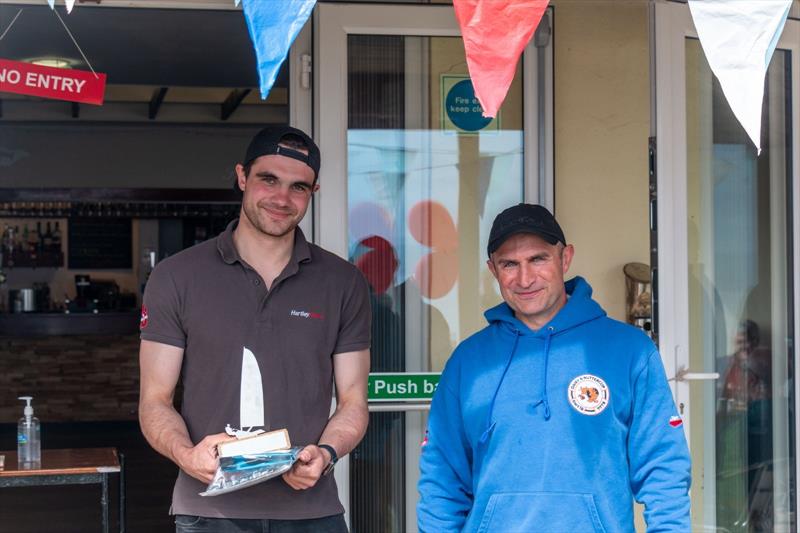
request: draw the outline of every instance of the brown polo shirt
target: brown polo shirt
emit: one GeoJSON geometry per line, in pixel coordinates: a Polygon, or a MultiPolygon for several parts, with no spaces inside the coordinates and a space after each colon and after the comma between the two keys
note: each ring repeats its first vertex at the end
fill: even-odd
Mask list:
{"type": "MultiPolygon", "coordinates": [[[[239,418],[242,354],[245,347],[254,354],[260,368],[264,398],[265,430],[287,428],[293,445],[317,443],[327,423],[331,405],[333,377],[332,355],[369,348],[371,314],[367,282],[355,266],[307,241],[297,227],[292,257],[269,291],[258,273],[240,258],[232,238],[237,220],[217,237],[163,260],[153,271],[145,289],[141,339],[185,348],[181,375],[183,386],[181,414],[194,444],[210,434],[222,432],[227,424],[240,428],[239,418]]],[[[324,476],[311,490],[295,491],[279,477],[246,489],[214,497],[199,497],[206,485],[180,471],[173,493],[171,513],[211,517],[293,519],[325,517],[343,512],[333,476],[324,476]]]]}

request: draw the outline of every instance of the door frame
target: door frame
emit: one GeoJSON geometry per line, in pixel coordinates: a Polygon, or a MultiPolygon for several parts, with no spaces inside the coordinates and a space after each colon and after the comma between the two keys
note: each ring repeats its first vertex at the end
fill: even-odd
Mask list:
{"type": "MultiPolygon", "coordinates": [[[[452,5],[347,4],[319,3],[314,13],[315,36],[314,41],[314,107],[313,120],[316,139],[323,155],[322,186],[317,196],[314,215],[315,239],[327,249],[343,257],[347,256],[346,228],[347,124],[347,34],[438,36],[461,36],[452,5]],[[336,220],[337,224],[321,224],[323,220],[336,220]],[[328,92],[322,102],[323,85],[328,92]]],[[[545,54],[544,77],[544,125],[537,128],[537,54],[533,41],[527,46],[523,55],[524,180],[525,201],[540,202],[540,188],[544,193],[543,203],[553,209],[553,140],[552,39],[547,47],[551,53],[545,54]],[[544,133],[543,156],[539,155],[540,130],[544,133]],[[543,169],[538,168],[541,160],[543,169]]],[[[552,24],[552,14],[548,11],[546,15],[552,24]]]]}
{"type": "MultiPolygon", "coordinates": [[[[313,213],[314,241],[340,257],[347,258],[347,38],[349,34],[434,36],[461,36],[452,5],[345,4],[319,3],[313,14],[313,54],[315,66],[313,70],[313,131],[323,156],[320,191],[316,195],[313,213]]],[[[550,37],[542,53],[532,40],[523,53],[523,95],[524,197],[526,201],[540,203],[554,209],[553,168],[553,43],[550,37]]],[[[349,455],[340,460],[342,466],[335,471],[340,496],[349,525],[349,455]]],[[[409,403],[370,405],[370,411],[406,412],[414,416],[425,416],[429,404],[409,403]]],[[[421,432],[406,435],[407,449],[423,439],[421,432]]],[[[407,505],[407,525],[412,529],[417,525],[409,519],[416,514],[412,506],[407,505]]],[[[552,29],[552,9],[544,13],[552,29]]],[[[294,100],[290,92],[290,106],[294,100]]],[[[409,467],[418,468],[416,462],[409,467]]]]}
{"type": "MultiPolygon", "coordinates": [[[[658,260],[657,276],[658,326],[658,345],[676,404],[685,404],[682,415],[688,443],[693,428],[690,413],[690,381],[674,379],[679,368],[689,368],[689,282],[687,236],[687,155],[685,38],[698,38],[687,4],[672,2],[656,2],[651,5],[653,20],[651,44],[655,49],[655,67],[651,75],[651,83],[654,87],[654,114],[657,149],[656,163],[657,195],[656,223],[658,260]]],[[[791,132],[794,150],[791,156],[792,209],[792,259],[795,272],[800,264],[800,149],[797,144],[800,132],[800,19],[789,17],[776,49],[789,50],[791,54],[791,132]]],[[[794,317],[795,360],[798,360],[797,345],[800,333],[800,277],[796,276],[793,283],[794,317]]],[[[800,387],[797,367],[794,372],[795,413],[800,413],[800,387]]],[[[795,485],[800,479],[800,461],[796,460],[795,485]]],[[[795,437],[795,459],[799,457],[800,441],[795,437]]],[[[800,492],[794,505],[800,509],[800,492]]],[[[703,369],[690,369],[701,373],[703,369]]]]}

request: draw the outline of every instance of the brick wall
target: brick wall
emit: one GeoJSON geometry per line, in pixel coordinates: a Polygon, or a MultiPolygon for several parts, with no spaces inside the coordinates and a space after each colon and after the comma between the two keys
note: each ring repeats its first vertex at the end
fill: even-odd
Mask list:
{"type": "Polygon", "coordinates": [[[56,336],[37,338],[18,338],[0,337],[0,422],[15,422],[22,414],[23,402],[17,400],[17,396],[32,395],[36,416],[43,422],[98,421],[113,420],[136,420],[139,388],[138,373],[139,334],[129,335],[56,336]]]}

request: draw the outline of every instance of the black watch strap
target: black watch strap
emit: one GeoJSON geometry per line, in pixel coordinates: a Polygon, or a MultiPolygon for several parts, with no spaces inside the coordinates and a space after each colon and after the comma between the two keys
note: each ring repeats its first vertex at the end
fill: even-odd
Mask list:
{"type": "Polygon", "coordinates": [[[333,471],[334,467],[338,460],[338,456],[335,450],[331,445],[325,444],[318,444],[318,447],[324,449],[328,451],[331,457],[330,461],[323,470],[322,475],[326,475],[333,471]]]}

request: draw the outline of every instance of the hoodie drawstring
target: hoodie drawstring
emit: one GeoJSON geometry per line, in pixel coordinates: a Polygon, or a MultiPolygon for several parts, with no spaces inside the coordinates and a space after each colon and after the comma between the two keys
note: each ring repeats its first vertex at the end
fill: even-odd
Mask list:
{"type": "Polygon", "coordinates": [[[508,370],[517,348],[520,335],[520,332],[515,330],[515,336],[513,346],[511,352],[496,388],[489,407],[486,428],[479,440],[480,443],[485,443],[488,439],[496,424],[492,419],[493,410],[498,392],[508,370]]]}
{"type": "Polygon", "coordinates": [[[543,403],[545,420],[549,420],[551,415],[549,405],[547,394],[547,380],[548,366],[549,352],[551,343],[551,339],[554,329],[551,325],[547,329],[545,340],[544,355],[544,366],[543,389],[543,395],[541,401],[543,403]]]}
{"type": "Polygon", "coordinates": [[[551,414],[547,393],[547,376],[549,357],[549,353],[551,342],[551,338],[555,329],[551,326],[549,326],[546,331],[544,351],[543,389],[541,398],[531,405],[535,407],[541,404],[543,405],[544,417],[545,420],[550,420],[551,414]]]}

